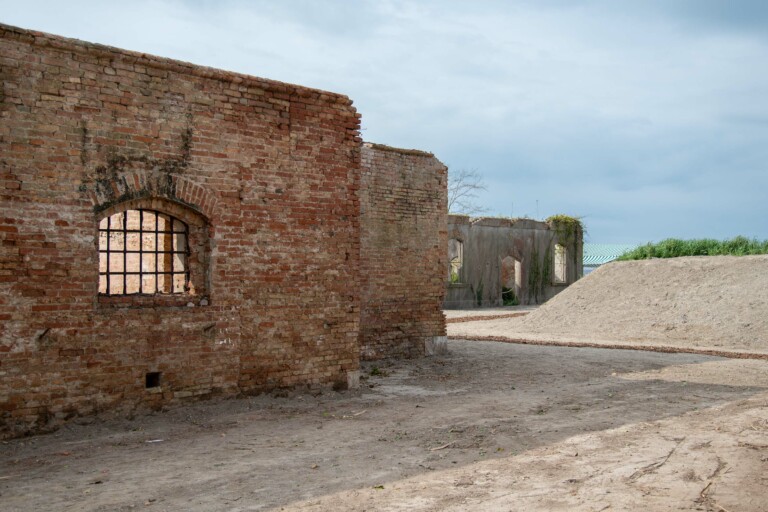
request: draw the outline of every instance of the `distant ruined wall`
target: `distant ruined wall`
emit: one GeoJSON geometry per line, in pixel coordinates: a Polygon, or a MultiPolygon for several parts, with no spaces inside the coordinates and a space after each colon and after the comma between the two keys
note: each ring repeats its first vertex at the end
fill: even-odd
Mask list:
{"type": "MultiPolygon", "coordinates": [[[[450,264],[444,270],[447,292],[444,304],[446,308],[468,308],[498,306],[503,305],[502,293],[506,289],[511,291],[507,296],[514,297],[519,304],[532,304],[545,302],[579,278],[583,272],[583,253],[582,232],[574,233],[571,241],[548,223],[531,219],[489,218],[472,218],[461,215],[448,215],[448,239],[461,244],[461,269],[451,278],[450,264]],[[558,261],[555,246],[559,244],[565,248],[564,261],[558,261]],[[555,272],[556,263],[562,263],[561,274],[555,272]]],[[[448,245],[449,259],[455,256],[455,246],[448,245]]]]}
{"type": "Polygon", "coordinates": [[[365,143],[362,150],[361,207],[361,282],[362,304],[360,338],[361,358],[378,359],[386,357],[413,357],[442,350],[445,342],[445,321],[442,311],[444,292],[444,270],[446,266],[447,168],[431,154],[418,151],[403,150],[365,143]]]}
{"type": "MultiPolygon", "coordinates": [[[[352,385],[359,365],[360,275],[360,157],[359,118],[348,97],[0,25],[0,376],[0,436],[52,428],[70,417],[98,412],[156,408],[190,398],[257,392],[280,387],[352,385]],[[176,273],[181,292],[106,295],[100,270],[159,269],[157,261],[127,252],[104,259],[105,246],[135,234],[111,232],[127,210],[159,211],[180,221],[178,234],[144,234],[169,241],[168,260],[186,261],[189,280],[176,273]],[[117,220],[102,231],[108,217],[117,220]]],[[[386,180],[413,180],[413,187],[396,188],[390,214],[381,202],[381,228],[403,226],[402,236],[421,235],[415,245],[392,235],[401,261],[367,259],[366,266],[390,270],[387,276],[374,276],[376,302],[368,315],[398,322],[397,337],[430,336],[440,332],[439,303],[442,296],[429,274],[444,257],[444,226],[438,230],[444,172],[436,162],[431,176],[399,174],[408,167],[406,157],[402,167],[386,168],[386,180]],[[393,272],[401,262],[411,267],[406,281],[393,272]],[[389,288],[386,281],[408,284],[401,291],[389,288]],[[419,286],[428,287],[428,301],[420,298],[419,286]],[[415,311],[424,304],[432,308],[426,313],[415,311]]],[[[158,277],[142,279],[145,290],[156,290],[158,277]]]]}

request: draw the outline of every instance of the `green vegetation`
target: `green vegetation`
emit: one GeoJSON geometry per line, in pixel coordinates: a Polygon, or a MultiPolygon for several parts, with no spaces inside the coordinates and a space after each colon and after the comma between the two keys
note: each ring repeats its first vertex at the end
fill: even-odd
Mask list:
{"type": "Polygon", "coordinates": [[[691,240],[667,239],[657,243],[648,243],[622,255],[617,259],[622,261],[655,258],[667,258],[687,256],[704,256],[727,255],[741,256],[745,255],[768,254],[768,240],[760,241],[740,236],[731,239],[722,241],[711,239],[697,239],[691,240]]]}
{"type": "Polygon", "coordinates": [[[554,229],[561,244],[565,246],[570,246],[576,239],[578,233],[586,231],[583,224],[579,218],[574,217],[563,214],[557,214],[547,218],[546,221],[554,229]]]}
{"type": "Polygon", "coordinates": [[[539,258],[539,254],[535,247],[534,247],[531,253],[531,261],[528,276],[528,288],[529,298],[533,300],[536,304],[540,304],[540,299],[543,300],[545,296],[545,288],[551,283],[552,262],[551,247],[547,247],[545,252],[543,258],[539,258]]]}
{"type": "Polygon", "coordinates": [[[478,285],[478,287],[475,293],[476,295],[476,303],[478,307],[482,307],[483,296],[484,286],[483,281],[481,280],[478,285]]]}
{"type": "Polygon", "coordinates": [[[369,374],[371,376],[380,376],[385,377],[389,375],[389,372],[386,371],[381,369],[376,366],[373,366],[370,371],[369,374]]]}
{"type": "Polygon", "coordinates": [[[504,306],[514,306],[519,305],[519,301],[515,295],[514,290],[506,287],[502,287],[502,301],[504,306]]]}
{"type": "Polygon", "coordinates": [[[571,256],[574,266],[577,266],[578,252],[575,250],[574,243],[586,233],[586,229],[580,218],[570,216],[563,214],[557,214],[547,218],[546,221],[551,227],[555,231],[558,243],[569,249],[568,252],[571,256]]]}

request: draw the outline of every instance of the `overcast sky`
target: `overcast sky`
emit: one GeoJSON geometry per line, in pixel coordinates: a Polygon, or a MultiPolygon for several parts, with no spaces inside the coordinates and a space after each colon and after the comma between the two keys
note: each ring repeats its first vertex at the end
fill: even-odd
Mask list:
{"type": "Polygon", "coordinates": [[[363,116],[363,136],[367,141],[430,151],[450,167],[478,169],[489,188],[480,197],[491,215],[540,217],[563,213],[584,218],[590,243],[639,243],[671,237],[731,237],[739,234],[768,240],[768,2],[761,0],[549,0],[507,1],[295,0],[249,1],[243,0],[19,1],[0,1],[3,23],[347,94],[363,116]]]}

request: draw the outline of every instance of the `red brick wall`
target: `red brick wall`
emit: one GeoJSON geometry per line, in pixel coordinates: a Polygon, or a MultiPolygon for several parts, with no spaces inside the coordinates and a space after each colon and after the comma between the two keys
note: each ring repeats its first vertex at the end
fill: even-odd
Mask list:
{"type": "MultiPolygon", "coordinates": [[[[0,436],[49,428],[70,417],[101,411],[157,407],[189,397],[251,393],[277,387],[343,385],[358,366],[360,230],[359,216],[360,158],[359,118],[348,97],[12,28],[0,25],[0,375],[0,436]],[[155,206],[200,225],[193,249],[196,294],[183,296],[99,297],[97,227],[100,216],[129,207],[155,206]],[[146,390],[144,378],[147,372],[162,372],[160,388],[146,390]]],[[[398,219],[412,218],[418,212],[397,210],[398,219]]],[[[437,190],[437,173],[424,196],[437,190]]]]}
{"type": "Polygon", "coordinates": [[[444,277],[447,267],[447,168],[431,154],[410,150],[402,150],[366,143],[362,150],[361,216],[361,260],[362,306],[360,336],[361,355],[365,360],[389,357],[413,357],[426,354],[424,349],[445,336],[445,320],[441,309],[445,290],[444,277]]]}

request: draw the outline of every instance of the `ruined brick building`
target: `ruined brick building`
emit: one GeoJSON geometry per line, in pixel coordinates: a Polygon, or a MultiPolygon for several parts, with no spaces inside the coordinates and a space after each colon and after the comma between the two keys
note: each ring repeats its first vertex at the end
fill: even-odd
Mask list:
{"type": "Polygon", "coordinates": [[[446,335],[442,311],[446,257],[446,168],[430,154],[362,143],[359,131],[360,116],[345,96],[0,25],[0,431],[0,437],[53,427],[76,415],[157,407],[195,397],[228,396],[296,386],[348,388],[357,384],[360,359],[422,355],[438,348],[446,335]]]}
{"type": "Polygon", "coordinates": [[[473,218],[463,215],[448,215],[448,251],[449,265],[445,308],[468,308],[522,304],[522,305],[543,303],[577,280],[583,273],[583,231],[580,222],[571,222],[566,216],[555,216],[555,220],[541,221],[524,218],[499,218],[487,217],[473,218]],[[566,222],[557,222],[558,217],[566,222]]]}

